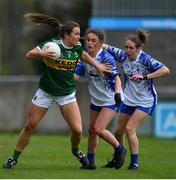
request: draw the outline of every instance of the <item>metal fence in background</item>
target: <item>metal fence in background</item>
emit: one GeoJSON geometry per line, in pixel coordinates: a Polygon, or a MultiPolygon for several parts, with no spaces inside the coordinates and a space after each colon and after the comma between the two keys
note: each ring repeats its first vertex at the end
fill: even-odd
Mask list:
{"type": "Polygon", "coordinates": [[[106,16],[113,17],[111,16],[122,17],[132,16],[135,17],[145,17],[143,16],[152,17],[158,16],[161,17],[167,17],[176,16],[176,1],[174,0],[127,0],[92,0],[92,5],[93,7],[92,12],[92,16],[106,16]]]}

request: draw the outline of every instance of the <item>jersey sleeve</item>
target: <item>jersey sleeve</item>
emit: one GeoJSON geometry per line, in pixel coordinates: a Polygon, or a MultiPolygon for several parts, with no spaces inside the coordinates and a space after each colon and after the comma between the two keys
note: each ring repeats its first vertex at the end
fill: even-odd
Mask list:
{"type": "Polygon", "coordinates": [[[112,74],[111,72],[112,76],[115,76],[120,74],[120,72],[117,67],[116,65],[116,61],[114,57],[109,53],[105,51],[105,57],[104,55],[105,60],[106,61],[102,63],[105,63],[110,64],[112,67],[112,74]]]}
{"type": "Polygon", "coordinates": [[[149,55],[147,54],[143,54],[141,55],[145,57],[141,59],[143,59],[144,60],[145,66],[146,64],[150,72],[154,72],[161,68],[165,66],[164,64],[153,58],[149,55]]]}
{"type": "Polygon", "coordinates": [[[81,55],[84,51],[84,50],[81,43],[79,41],[76,47],[78,54],[81,55]]]}
{"type": "Polygon", "coordinates": [[[108,46],[108,47],[107,51],[118,61],[122,63],[127,56],[124,50],[111,46],[108,46]]]}
{"type": "Polygon", "coordinates": [[[41,50],[46,43],[50,41],[44,41],[46,42],[39,43],[36,47],[37,49],[41,50]]]}
{"type": "Polygon", "coordinates": [[[77,65],[75,69],[75,72],[74,73],[80,76],[84,76],[85,72],[84,62],[79,59],[77,65]]]}

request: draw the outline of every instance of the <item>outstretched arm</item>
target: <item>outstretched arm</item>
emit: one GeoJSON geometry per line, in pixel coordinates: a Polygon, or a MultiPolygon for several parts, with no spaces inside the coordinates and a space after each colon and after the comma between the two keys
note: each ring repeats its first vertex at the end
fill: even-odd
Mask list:
{"type": "Polygon", "coordinates": [[[99,73],[107,72],[111,73],[112,72],[112,68],[111,65],[105,64],[100,64],[96,63],[96,61],[92,58],[85,52],[83,52],[81,56],[81,59],[87,63],[93,66],[97,69],[97,71],[101,72],[99,73]]]}

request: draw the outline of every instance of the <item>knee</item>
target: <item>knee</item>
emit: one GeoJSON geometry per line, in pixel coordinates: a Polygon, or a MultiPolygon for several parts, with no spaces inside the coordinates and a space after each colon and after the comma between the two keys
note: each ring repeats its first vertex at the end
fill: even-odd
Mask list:
{"type": "Polygon", "coordinates": [[[36,127],[36,125],[34,124],[35,123],[30,122],[26,123],[26,125],[24,126],[24,130],[26,133],[30,133],[31,131],[31,134],[36,127]]]}
{"type": "Polygon", "coordinates": [[[96,135],[95,130],[93,127],[90,127],[88,131],[88,132],[90,136],[95,135],[96,135]]]}
{"type": "Polygon", "coordinates": [[[126,131],[127,135],[129,135],[133,133],[134,132],[134,128],[133,128],[129,125],[126,126],[126,131]]]}
{"type": "Polygon", "coordinates": [[[76,129],[72,129],[72,134],[76,136],[81,136],[82,134],[82,129],[80,128],[74,128],[76,129]]]}
{"type": "Polygon", "coordinates": [[[96,135],[100,136],[101,138],[102,133],[102,129],[97,126],[95,126],[94,130],[96,135]]]}

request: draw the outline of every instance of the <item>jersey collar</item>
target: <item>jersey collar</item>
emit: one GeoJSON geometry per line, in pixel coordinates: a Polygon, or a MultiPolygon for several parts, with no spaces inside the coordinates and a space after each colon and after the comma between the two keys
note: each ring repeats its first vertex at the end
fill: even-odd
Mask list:
{"type": "Polygon", "coordinates": [[[61,38],[61,43],[64,48],[68,49],[72,49],[73,47],[66,46],[61,38]]]}

